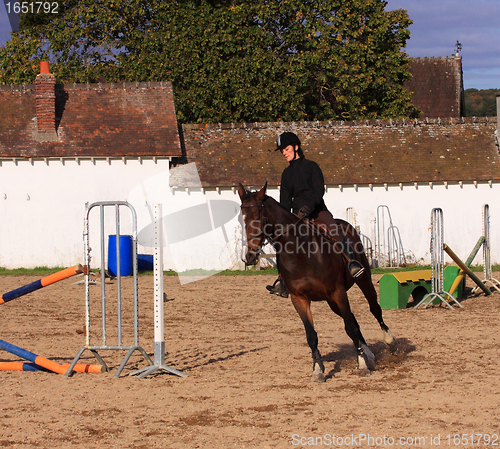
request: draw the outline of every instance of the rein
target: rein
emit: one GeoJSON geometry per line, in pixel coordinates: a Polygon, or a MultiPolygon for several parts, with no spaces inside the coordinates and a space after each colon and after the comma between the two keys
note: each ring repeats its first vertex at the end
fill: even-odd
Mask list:
{"type": "MultiPolygon", "coordinates": [[[[261,232],[252,238],[257,238],[264,235],[265,239],[260,246],[260,248],[253,248],[248,246],[249,249],[257,253],[261,252],[263,247],[266,243],[272,244],[281,237],[289,232],[290,229],[296,227],[300,222],[305,220],[306,217],[299,218],[296,222],[287,225],[285,230],[272,237],[264,233],[265,223],[269,223],[269,220],[265,213],[265,206],[263,202],[259,204],[240,205],[241,208],[261,208],[262,216],[262,220],[263,224],[261,232]]],[[[318,224],[310,220],[306,220],[306,224],[324,238],[333,244],[337,243],[336,242],[324,227],[320,224],[318,224]]]]}
{"type": "MultiPolygon", "coordinates": [[[[267,243],[272,244],[278,239],[284,235],[286,235],[291,227],[293,228],[297,226],[300,222],[304,220],[305,217],[299,218],[296,222],[287,225],[286,230],[279,233],[272,238],[264,233],[265,223],[269,223],[269,219],[264,212],[264,204],[263,202],[260,204],[241,205],[240,208],[261,208],[263,225],[260,233],[253,237],[254,238],[261,237],[259,236],[264,235],[265,239],[260,246],[260,248],[252,248],[248,246],[249,249],[255,252],[260,252],[265,243],[267,238],[267,243]]],[[[309,226],[313,226],[310,223],[309,226]]]]}

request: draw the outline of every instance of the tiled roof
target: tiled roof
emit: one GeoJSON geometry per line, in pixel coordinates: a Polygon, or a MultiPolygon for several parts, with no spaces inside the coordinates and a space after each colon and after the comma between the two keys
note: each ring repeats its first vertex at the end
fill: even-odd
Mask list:
{"type": "Polygon", "coordinates": [[[105,157],[178,156],[182,154],[175,112],[172,88],[171,83],[123,83],[121,84],[90,84],[56,85],[56,102],[55,109],[57,132],[57,139],[53,141],[38,141],[37,134],[35,86],[0,86],[0,157],[105,157]]]}
{"type": "Polygon", "coordinates": [[[405,84],[406,89],[412,92],[412,103],[421,110],[421,117],[449,119],[450,117],[457,118],[463,116],[463,87],[462,58],[459,56],[451,56],[449,57],[431,57],[409,58],[409,70],[412,75],[412,79],[405,84]]]}
{"type": "Polygon", "coordinates": [[[301,140],[306,157],[317,162],[323,170],[326,185],[339,185],[457,181],[458,182],[500,180],[500,159],[495,137],[496,120],[462,119],[454,122],[434,120],[345,123],[336,122],[266,123],[235,125],[183,125],[187,162],[196,162],[202,185],[206,187],[227,186],[237,186],[239,182],[252,186],[263,185],[266,181],[271,185],[279,185],[282,172],[287,163],[280,154],[274,151],[277,135],[286,130],[295,132],[301,140]]]}

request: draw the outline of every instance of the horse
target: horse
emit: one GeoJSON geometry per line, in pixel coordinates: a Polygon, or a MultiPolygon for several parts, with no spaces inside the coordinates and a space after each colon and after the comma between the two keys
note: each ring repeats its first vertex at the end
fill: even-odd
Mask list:
{"type": "MultiPolygon", "coordinates": [[[[274,199],[266,194],[267,182],[261,190],[254,192],[248,191],[240,182],[238,191],[241,201],[241,210],[245,227],[247,246],[243,261],[248,265],[256,265],[263,246],[270,242],[276,250],[278,270],[290,294],[293,305],[304,325],[307,341],[312,353],[313,367],[312,381],[325,382],[325,368],[318,346],[318,337],[314,328],[311,307],[311,301],[326,301],[333,312],[343,318],[346,332],[351,339],[357,351],[358,371],[359,375],[370,375],[374,367],[374,356],[368,347],[350,307],[347,292],[355,282],[348,269],[345,259],[332,243],[328,235],[316,226],[312,227],[308,221],[286,210],[274,199]]],[[[362,243],[356,230],[347,222],[337,219],[346,237],[352,244],[358,260],[364,267],[364,272],[356,281],[368,302],[372,314],[378,322],[382,330],[384,343],[388,346],[393,345],[394,339],[383,320],[382,313],[371,277],[370,265],[364,251],[362,243]]]]}

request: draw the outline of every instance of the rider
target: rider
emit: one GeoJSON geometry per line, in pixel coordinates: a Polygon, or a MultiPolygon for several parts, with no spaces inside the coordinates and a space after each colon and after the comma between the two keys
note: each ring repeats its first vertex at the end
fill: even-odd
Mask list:
{"type": "MultiPolygon", "coordinates": [[[[324,179],[322,171],[316,162],[306,159],[301,148],[301,143],[297,135],[291,132],[284,132],[278,137],[276,150],[281,152],[289,164],[282,173],[280,193],[280,203],[286,210],[291,211],[299,217],[318,221],[326,225],[332,238],[340,243],[342,250],[348,261],[348,267],[351,274],[355,278],[361,276],[364,270],[361,264],[355,260],[352,248],[346,241],[343,231],[327,208],[323,199],[324,191],[324,179]]],[[[279,296],[288,297],[288,290],[279,276],[275,283],[266,287],[271,293],[279,296]]]]}

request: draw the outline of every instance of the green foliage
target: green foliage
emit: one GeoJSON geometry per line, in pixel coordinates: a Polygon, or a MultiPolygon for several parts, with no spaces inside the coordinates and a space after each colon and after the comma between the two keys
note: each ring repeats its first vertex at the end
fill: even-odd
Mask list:
{"type": "Polygon", "coordinates": [[[39,276],[41,277],[49,275],[65,269],[60,267],[49,267],[43,266],[29,269],[25,268],[9,269],[3,268],[5,267],[0,267],[0,275],[8,275],[19,276],[23,275],[28,276],[39,276]]]}
{"type": "Polygon", "coordinates": [[[324,120],[342,120],[406,117],[418,114],[402,84],[410,78],[407,54],[402,51],[408,38],[410,21],[405,10],[385,11],[386,2],[382,0],[284,0],[272,2],[265,0],[98,0],[61,0],[59,15],[35,14],[22,16],[19,30],[0,52],[0,84],[33,83],[41,60],[49,59],[58,83],[88,82],[153,81],[167,80],[173,83],[178,120],[182,123],[324,120]]]}
{"type": "Polygon", "coordinates": [[[464,96],[465,98],[465,108],[464,117],[494,117],[497,115],[496,100],[496,94],[500,92],[500,89],[492,89],[480,90],[472,88],[465,90],[464,96]]]}

